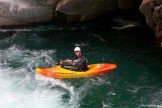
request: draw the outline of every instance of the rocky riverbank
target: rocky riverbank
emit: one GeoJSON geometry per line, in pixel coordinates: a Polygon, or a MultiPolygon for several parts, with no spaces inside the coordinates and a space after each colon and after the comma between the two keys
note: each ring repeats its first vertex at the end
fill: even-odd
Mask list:
{"type": "Polygon", "coordinates": [[[88,21],[106,16],[108,16],[115,12],[119,10],[129,10],[130,12],[135,9],[142,13],[145,16],[148,26],[151,27],[157,37],[158,41],[161,42],[162,40],[162,19],[161,21],[162,13],[162,0],[142,0],[144,1],[138,0],[33,0],[0,0],[0,27],[13,27],[28,26],[36,24],[44,23],[59,22],[69,23],[80,22],[88,21]]]}

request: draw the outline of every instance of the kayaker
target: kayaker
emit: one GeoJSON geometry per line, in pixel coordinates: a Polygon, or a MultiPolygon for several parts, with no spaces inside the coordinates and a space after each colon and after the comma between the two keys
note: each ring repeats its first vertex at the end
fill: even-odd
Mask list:
{"type": "Polygon", "coordinates": [[[63,61],[60,62],[61,67],[66,69],[78,71],[84,71],[88,70],[87,64],[87,60],[85,56],[81,53],[81,51],[80,47],[75,47],[74,51],[76,56],[74,59],[70,59],[63,61]]]}

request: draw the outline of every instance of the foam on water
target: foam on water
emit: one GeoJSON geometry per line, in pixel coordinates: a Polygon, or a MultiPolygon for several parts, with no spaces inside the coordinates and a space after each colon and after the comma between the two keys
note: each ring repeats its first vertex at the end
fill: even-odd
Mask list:
{"type": "Polygon", "coordinates": [[[121,26],[112,26],[112,28],[118,30],[122,30],[132,28],[139,26],[143,26],[141,25],[140,24],[138,21],[134,21],[121,19],[114,19],[115,22],[121,26]]]}
{"type": "Polygon", "coordinates": [[[105,39],[104,40],[102,36],[94,34],[93,35],[92,33],[93,37],[97,37],[98,38],[103,42],[107,41],[105,39]]]}
{"type": "Polygon", "coordinates": [[[41,66],[49,66],[53,63],[55,62],[52,57],[54,55],[55,51],[51,50],[47,50],[33,51],[25,49],[22,49],[15,45],[11,46],[11,47],[4,50],[0,50],[0,102],[0,107],[3,108],[30,108],[54,108],[58,107],[59,108],[63,108],[68,107],[75,108],[79,106],[78,102],[79,100],[76,92],[73,86],[63,81],[45,77],[35,74],[35,68],[41,66]]]}
{"type": "Polygon", "coordinates": [[[0,41],[0,108],[72,108],[109,108],[113,107],[130,108],[137,107],[141,105],[161,105],[162,93],[161,89],[160,76],[161,63],[160,60],[160,51],[156,50],[148,50],[149,47],[142,46],[146,44],[143,40],[134,40],[130,38],[120,39],[121,36],[133,36],[135,32],[131,30],[134,27],[141,25],[134,23],[121,22],[120,26],[115,26],[114,31],[105,31],[102,32],[102,27],[93,28],[91,24],[84,26],[81,25],[72,27],[56,25],[40,26],[23,29],[0,29],[0,33],[2,37],[0,41]],[[118,64],[118,69],[112,72],[94,77],[82,79],[65,79],[67,80],[54,79],[42,76],[35,73],[35,67],[48,67],[54,64],[56,59],[64,58],[68,55],[72,55],[70,48],[74,46],[74,45],[82,47],[91,63],[104,62],[110,62],[118,64]],[[85,36],[88,38],[78,39],[74,36],[85,36]],[[124,30],[129,31],[129,27],[131,33],[126,35],[125,35],[124,30]],[[138,45],[137,43],[142,41],[143,44],[138,45]],[[88,28],[88,30],[84,32],[81,31],[88,28]],[[114,32],[119,32],[114,35],[114,32]],[[115,40],[117,36],[117,42],[115,40]]]}
{"type": "Polygon", "coordinates": [[[126,24],[128,25],[124,25],[120,27],[118,27],[112,26],[113,29],[121,30],[131,28],[138,26],[134,24],[126,24]]]}

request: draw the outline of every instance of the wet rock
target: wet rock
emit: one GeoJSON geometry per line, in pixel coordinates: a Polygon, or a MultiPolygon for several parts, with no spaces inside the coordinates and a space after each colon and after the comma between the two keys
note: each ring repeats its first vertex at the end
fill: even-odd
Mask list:
{"type": "MultiPolygon", "coordinates": [[[[108,9],[107,5],[107,1],[105,0],[60,0],[60,3],[59,1],[56,7],[56,12],[60,12],[68,16],[68,19],[70,18],[72,22],[73,17],[72,19],[73,16],[76,22],[76,16],[78,19],[78,21],[85,21],[90,20],[95,18],[100,17],[109,13],[110,11],[111,13],[110,9],[108,9]]],[[[68,21],[70,20],[66,20],[68,21]]]]}
{"type": "Polygon", "coordinates": [[[107,0],[107,8],[113,10],[118,10],[119,9],[118,0],[107,0]]]}
{"type": "MultiPolygon", "coordinates": [[[[68,18],[73,19],[72,17],[74,17],[75,20],[73,21],[77,21],[76,18],[77,16],[79,22],[80,21],[85,21],[93,19],[107,15],[108,15],[114,11],[116,10],[123,9],[131,9],[139,6],[139,1],[141,0],[56,0],[58,1],[56,5],[56,11],[59,12],[60,12],[68,16],[68,18]]],[[[72,21],[74,20],[69,20],[72,21]]],[[[68,19],[67,21],[69,21],[68,19]]]]}
{"type": "Polygon", "coordinates": [[[118,0],[120,10],[121,9],[129,9],[137,7],[139,5],[139,1],[137,0],[118,0]]]}
{"type": "Polygon", "coordinates": [[[162,0],[143,0],[141,6],[140,5],[140,10],[144,15],[146,19],[147,24],[152,28],[155,33],[156,37],[157,35],[158,42],[162,42],[162,0]]]}
{"type": "Polygon", "coordinates": [[[0,0],[0,25],[1,27],[8,26],[17,26],[35,24],[53,22],[51,21],[64,22],[79,22],[91,20],[100,17],[107,15],[115,10],[123,9],[127,9],[135,7],[136,5],[137,0],[0,0]]]}
{"type": "Polygon", "coordinates": [[[40,2],[44,0],[38,0],[37,2],[32,0],[14,0],[14,3],[13,0],[0,0],[0,25],[1,27],[10,26],[8,27],[15,26],[20,26],[34,24],[38,23],[47,22],[51,21],[53,18],[53,9],[52,7],[41,4],[40,2]]]}

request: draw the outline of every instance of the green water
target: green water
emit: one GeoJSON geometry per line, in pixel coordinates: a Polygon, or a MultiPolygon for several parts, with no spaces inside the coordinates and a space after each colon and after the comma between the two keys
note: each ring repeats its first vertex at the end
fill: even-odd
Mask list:
{"type": "Polygon", "coordinates": [[[162,50],[156,46],[152,33],[148,29],[141,25],[139,25],[132,27],[127,27],[123,29],[115,29],[111,26],[101,23],[88,23],[84,24],[62,25],[59,24],[40,26],[22,29],[2,29],[0,32],[0,36],[3,37],[0,41],[0,78],[1,76],[0,84],[4,86],[0,86],[1,91],[0,92],[1,99],[0,107],[13,108],[25,107],[54,108],[56,107],[63,108],[67,107],[72,108],[141,108],[156,107],[154,108],[162,107],[162,50]],[[52,65],[57,61],[73,57],[74,56],[73,49],[75,45],[81,45],[82,50],[89,60],[89,64],[94,63],[114,63],[118,66],[116,70],[99,76],[89,78],[75,79],[46,79],[46,77],[38,76],[35,72],[35,67],[48,67],[52,65]],[[3,101],[4,97],[7,101],[3,101]],[[10,102],[8,99],[14,100],[10,102]]]}

